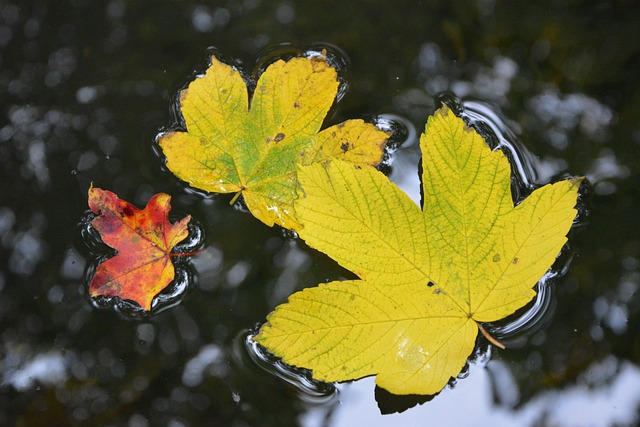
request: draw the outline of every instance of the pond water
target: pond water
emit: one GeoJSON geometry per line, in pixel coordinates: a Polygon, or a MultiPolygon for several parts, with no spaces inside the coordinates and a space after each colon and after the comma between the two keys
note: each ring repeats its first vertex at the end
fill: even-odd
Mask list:
{"type": "Polygon", "coordinates": [[[0,0],[0,425],[185,426],[438,426],[630,426],[639,424],[640,402],[640,79],[640,5],[636,2],[525,1],[495,2],[396,1],[312,2],[244,0],[174,2],[170,1],[0,0]],[[230,206],[228,196],[204,197],[187,189],[163,169],[154,149],[155,135],[177,123],[176,97],[179,90],[205,68],[212,52],[240,67],[250,77],[265,59],[294,48],[304,50],[319,43],[345,52],[347,90],[329,123],[360,117],[403,124],[404,142],[390,158],[390,177],[418,201],[418,135],[443,92],[462,100],[471,119],[479,120],[523,150],[522,175],[537,185],[571,175],[588,176],[584,217],[572,232],[560,271],[543,286],[544,293],[523,317],[497,326],[508,348],[504,351],[482,344],[463,374],[433,399],[396,399],[375,388],[372,378],[337,385],[317,383],[263,352],[249,338],[269,312],[295,290],[352,275],[280,229],[266,227],[243,210],[230,206]],[[109,309],[99,309],[88,299],[85,277],[93,259],[82,235],[88,188],[92,182],[141,207],[157,192],[170,193],[175,215],[191,214],[203,228],[204,247],[184,273],[195,277],[179,302],[148,318],[130,320],[109,309]]]}

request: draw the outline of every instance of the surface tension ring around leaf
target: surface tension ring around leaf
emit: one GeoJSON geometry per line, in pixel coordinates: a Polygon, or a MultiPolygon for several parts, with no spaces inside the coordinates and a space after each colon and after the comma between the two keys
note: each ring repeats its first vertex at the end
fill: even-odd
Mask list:
{"type": "Polygon", "coordinates": [[[91,226],[98,231],[103,242],[110,247],[116,250],[116,254],[98,265],[89,287],[91,297],[117,297],[137,303],[147,312],[151,311],[153,299],[174,280],[175,271],[171,256],[182,256],[186,254],[172,254],[172,248],[189,236],[188,225],[192,217],[188,216],[173,224],[169,221],[170,203],[171,198],[168,194],[160,193],[153,196],[142,210],[121,199],[116,194],[92,186],[89,190],[89,207],[96,216],[91,220],[91,226]]]}

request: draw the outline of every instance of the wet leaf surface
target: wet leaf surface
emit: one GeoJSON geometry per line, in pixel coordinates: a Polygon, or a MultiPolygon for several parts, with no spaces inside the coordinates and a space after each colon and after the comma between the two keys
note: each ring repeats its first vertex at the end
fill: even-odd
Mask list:
{"type": "Polygon", "coordinates": [[[534,286],[554,262],[564,244],[577,212],[575,208],[581,179],[569,179],[539,188],[514,207],[511,192],[511,175],[509,161],[500,150],[491,150],[479,134],[444,106],[430,117],[421,139],[424,203],[423,211],[382,174],[373,168],[356,168],[342,161],[303,167],[299,174],[304,194],[296,203],[296,212],[303,226],[298,233],[309,245],[327,254],[358,276],[360,280],[332,282],[294,294],[271,314],[255,339],[287,363],[312,370],[315,378],[325,381],[346,381],[376,374],[376,384],[394,394],[435,394],[460,372],[474,348],[479,330],[495,344],[500,345],[482,328],[482,323],[503,319],[530,302],[535,295],[534,286]]]}
{"type": "Polygon", "coordinates": [[[259,79],[250,104],[246,84],[237,70],[213,57],[206,73],[192,82],[180,95],[181,111],[187,130],[166,133],[159,137],[159,144],[167,160],[167,167],[177,176],[195,188],[210,192],[241,194],[253,215],[269,226],[277,224],[290,229],[299,227],[292,209],[297,187],[297,165],[312,164],[334,158],[340,158],[361,165],[378,165],[382,159],[384,145],[390,135],[361,120],[349,120],[320,131],[321,126],[337,94],[338,83],[336,70],[321,56],[293,58],[287,61],[279,60],[268,66],[259,79]]]}
{"type": "Polygon", "coordinates": [[[136,302],[146,311],[150,311],[154,297],[174,280],[174,269],[171,252],[174,247],[188,236],[188,224],[191,218],[188,216],[173,224],[169,221],[170,201],[171,197],[163,193],[154,195],[149,201],[145,208],[141,210],[120,198],[112,192],[93,187],[89,191],[89,206],[96,216],[90,224],[99,232],[103,242],[116,250],[116,255],[99,264],[89,286],[91,297],[115,297],[136,302]]]}

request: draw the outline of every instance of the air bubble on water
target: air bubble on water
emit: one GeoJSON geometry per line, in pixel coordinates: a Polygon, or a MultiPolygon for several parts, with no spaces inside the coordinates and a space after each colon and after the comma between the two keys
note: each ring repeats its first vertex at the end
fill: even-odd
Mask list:
{"type": "MultiPolygon", "coordinates": [[[[91,224],[92,219],[97,215],[88,210],[82,217],[79,225],[81,237],[92,257],[84,275],[84,281],[87,297],[93,306],[100,309],[112,309],[119,315],[128,320],[142,320],[175,306],[181,302],[188,290],[196,282],[196,276],[189,260],[204,246],[205,239],[204,228],[196,219],[192,218],[188,225],[188,236],[174,247],[171,258],[174,265],[174,280],[153,299],[150,312],[145,311],[141,306],[134,302],[117,297],[100,296],[96,297],[89,296],[89,287],[99,265],[117,254],[116,250],[110,247],[103,242],[98,232],[91,224]]],[[[172,223],[179,218],[172,215],[170,219],[172,223]]]]}
{"type": "Polygon", "coordinates": [[[308,403],[317,404],[326,404],[337,398],[337,389],[333,383],[327,383],[313,379],[311,375],[311,371],[294,367],[287,364],[267,351],[264,347],[257,343],[254,339],[255,333],[247,330],[242,333],[239,337],[242,353],[248,356],[252,363],[270,374],[294,386],[300,393],[300,399],[308,403]]]}

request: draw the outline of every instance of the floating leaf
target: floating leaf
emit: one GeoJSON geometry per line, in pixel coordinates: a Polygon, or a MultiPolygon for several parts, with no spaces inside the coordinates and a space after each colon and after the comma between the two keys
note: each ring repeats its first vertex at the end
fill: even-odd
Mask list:
{"type": "Polygon", "coordinates": [[[257,341],[290,365],[311,369],[316,380],[343,381],[374,375],[379,386],[394,394],[435,394],[459,373],[473,350],[479,330],[489,337],[480,324],[505,318],[528,303],[535,295],[534,286],[555,261],[575,217],[577,193],[581,179],[567,180],[539,188],[517,206],[513,203],[510,188],[510,165],[501,150],[492,151],[478,134],[444,107],[428,120],[422,137],[424,206],[423,211],[382,174],[372,168],[356,168],[342,161],[333,161],[326,165],[317,164],[301,168],[299,178],[306,197],[298,199],[295,208],[303,227],[298,233],[311,246],[329,255],[361,279],[328,283],[296,293],[272,312],[256,337],[257,341]]]}
{"type": "Polygon", "coordinates": [[[178,177],[196,188],[210,192],[241,194],[253,215],[269,226],[277,224],[294,230],[298,225],[293,213],[293,203],[296,196],[298,165],[307,165],[333,158],[340,158],[360,165],[380,163],[388,134],[361,120],[350,120],[320,131],[324,119],[336,96],[338,86],[337,73],[322,56],[293,58],[288,61],[279,60],[269,66],[259,79],[250,105],[246,85],[238,71],[212,57],[210,66],[204,75],[196,79],[180,95],[181,112],[186,126],[186,132],[175,131],[159,136],[159,144],[167,160],[167,167],[178,177]]]}
{"type": "Polygon", "coordinates": [[[95,297],[100,296],[115,297],[136,302],[146,311],[150,311],[153,298],[174,280],[174,268],[171,258],[171,250],[188,236],[188,224],[191,219],[189,215],[173,225],[168,218],[171,197],[163,193],[154,195],[143,210],[138,209],[109,191],[91,187],[89,191],[89,208],[97,215],[90,224],[99,232],[104,243],[115,249],[117,254],[99,265],[90,284],[90,296],[95,297]]]}

